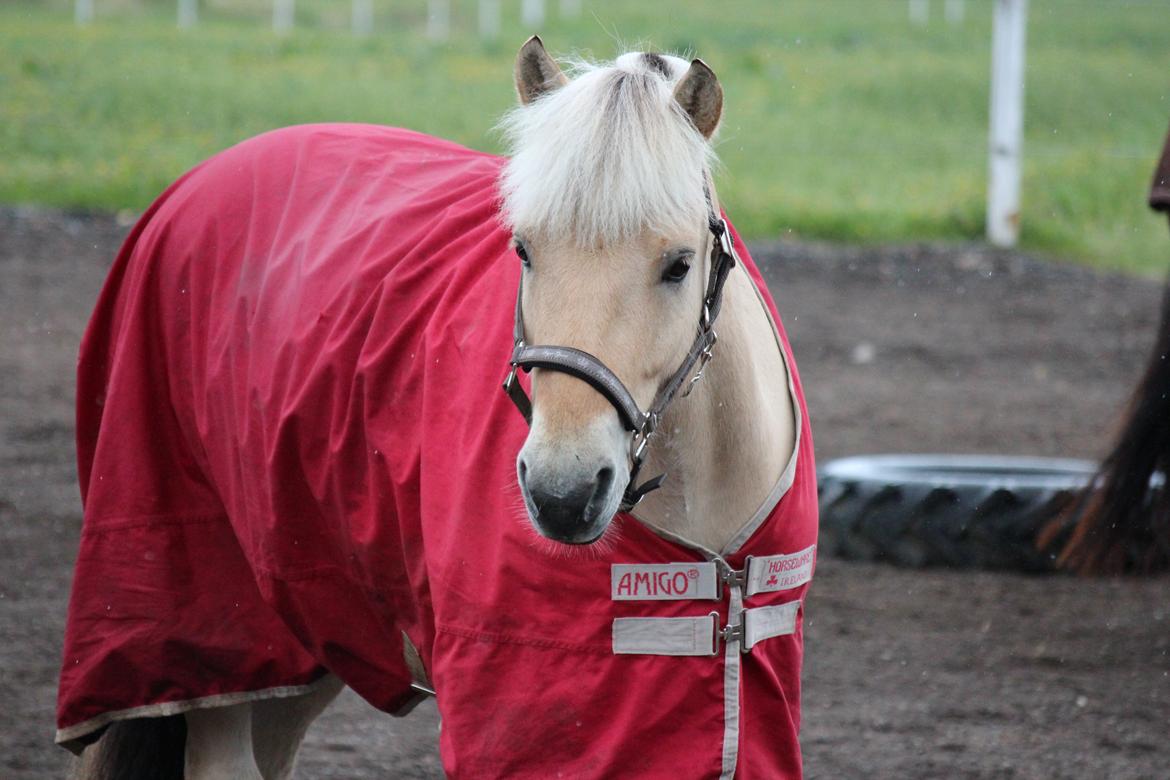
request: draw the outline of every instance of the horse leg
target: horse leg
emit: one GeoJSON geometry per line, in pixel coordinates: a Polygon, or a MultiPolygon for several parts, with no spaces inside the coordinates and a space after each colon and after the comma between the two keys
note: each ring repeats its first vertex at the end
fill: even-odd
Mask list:
{"type": "Polygon", "coordinates": [[[236,780],[263,780],[254,756],[252,738],[252,703],[246,703],[231,706],[194,710],[185,713],[187,728],[185,759],[185,780],[218,780],[222,778],[232,778],[236,780]]]}
{"type": "Polygon", "coordinates": [[[301,696],[261,700],[251,703],[251,727],[252,744],[256,762],[264,780],[284,780],[291,775],[298,749],[310,725],[340,692],[345,685],[334,675],[328,675],[317,683],[313,690],[301,696]]]}

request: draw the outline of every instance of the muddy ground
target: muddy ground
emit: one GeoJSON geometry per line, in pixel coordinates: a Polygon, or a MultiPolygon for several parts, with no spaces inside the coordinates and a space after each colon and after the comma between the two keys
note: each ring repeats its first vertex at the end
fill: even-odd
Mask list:
{"type": "MultiPolygon", "coordinates": [[[[810,778],[1166,778],[1170,764],[1170,579],[1089,580],[946,571],[918,572],[823,560],[808,602],[803,743],[810,778]]],[[[1101,452],[1148,349],[1156,322],[1159,284],[970,246],[915,246],[873,249],[791,243],[759,243],[752,248],[785,317],[806,386],[819,458],[878,451],[988,452],[1092,457],[1101,452]]],[[[55,685],[64,612],[80,517],[72,457],[72,371],[79,336],[104,274],[127,227],[110,217],[0,208],[0,777],[12,779],[62,777],[68,756],[52,744],[55,685]]],[[[303,752],[299,778],[438,777],[436,710],[426,705],[406,720],[393,720],[348,694],[316,725],[303,752]]]]}

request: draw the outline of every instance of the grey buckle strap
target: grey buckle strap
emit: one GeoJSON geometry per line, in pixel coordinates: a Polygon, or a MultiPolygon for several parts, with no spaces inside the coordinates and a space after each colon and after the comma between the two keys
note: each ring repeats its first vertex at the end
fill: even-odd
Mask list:
{"type": "Polygon", "coordinates": [[[612,650],[614,654],[689,656],[711,656],[716,654],[718,648],[715,637],[718,633],[718,613],[713,612],[707,615],[688,617],[662,618],[614,618],[612,625],[612,650]]]}
{"type": "Polygon", "coordinates": [[[623,382],[599,359],[583,350],[555,345],[529,345],[525,343],[522,304],[523,276],[517,294],[514,319],[514,348],[509,362],[511,367],[502,387],[529,425],[532,418],[532,403],[517,377],[518,372],[538,368],[566,373],[588,383],[612,404],[625,429],[633,434],[630,450],[630,478],[619,511],[629,511],[648,493],[658,488],[665,478],[665,473],[638,485],[637,480],[649,438],[653,434],[664,411],[686,383],[685,397],[702,375],[718,337],[713,326],[721,308],[724,283],[737,261],[726,221],[714,214],[709,191],[705,191],[708,204],[708,227],[712,237],[709,275],[696,337],[679,367],[660,388],[647,412],[643,412],[623,382]]]}
{"type": "Polygon", "coordinates": [[[795,633],[802,603],[800,600],[771,606],[741,609],[730,615],[726,625],[721,625],[719,612],[713,611],[705,615],[682,617],[645,617],[615,618],[612,623],[611,652],[621,655],[715,656],[720,653],[721,647],[734,644],[744,654],[750,653],[756,645],[768,639],[795,633]]]}

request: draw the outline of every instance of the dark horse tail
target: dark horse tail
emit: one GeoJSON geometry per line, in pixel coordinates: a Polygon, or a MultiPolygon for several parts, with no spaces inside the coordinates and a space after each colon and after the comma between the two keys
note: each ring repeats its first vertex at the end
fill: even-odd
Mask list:
{"type": "Polygon", "coordinates": [[[98,741],[86,748],[78,762],[73,777],[77,780],[182,780],[184,774],[186,731],[185,718],[181,715],[167,717],[134,719],[112,723],[98,741]]]}
{"type": "Polygon", "coordinates": [[[1095,477],[1066,515],[1049,525],[1039,539],[1042,547],[1049,548],[1068,538],[1058,556],[1058,566],[1083,574],[1146,572],[1170,568],[1170,485],[1166,485],[1170,467],[1170,279],[1164,290],[1157,341],[1143,376],[1129,402],[1127,413],[1113,450],[1103,460],[1095,477]],[[1071,535],[1065,535],[1071,522],[1071,535]]]}

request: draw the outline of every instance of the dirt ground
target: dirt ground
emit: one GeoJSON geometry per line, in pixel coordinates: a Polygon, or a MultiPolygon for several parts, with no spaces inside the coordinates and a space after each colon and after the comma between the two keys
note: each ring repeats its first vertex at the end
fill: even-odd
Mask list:
{"type": "MultiPolygon", "coordinates": [[[[809,778],[1166,778],[1170,761],[1170,578],[1097,580],[945,571],[918,572],[823,559],[808,601],[803,733],[809,778]]],[[[819,458],[878,451],[973,452],[1094,456],[1102,451],[1145,356],[1156,322],[1159,284],[970,246],[912,246],[872,249],[781,242],[753,246],[786,322],[806,385],[819,458]]],[[[77,344],[102,278],[127,228],[111,217],[6,208],[0,215],[0,775],[12,780],[63,776],[68,755],[52,745],[54,698],[61,632],[80,519],[72,450],[72,376],[77,344]]],[[[439,777],[436,709],[428,704],[403,721],[381,715],[348,694],[319,722],[303,750],[299,778],[439,777]]]]}

